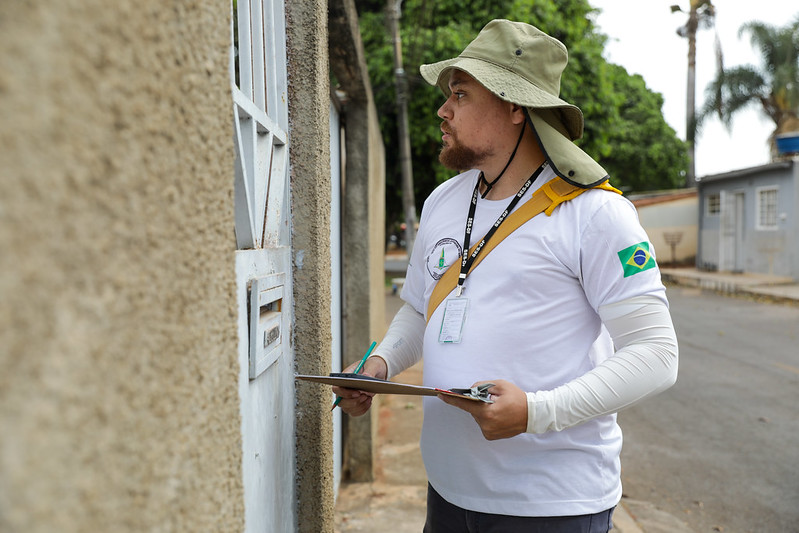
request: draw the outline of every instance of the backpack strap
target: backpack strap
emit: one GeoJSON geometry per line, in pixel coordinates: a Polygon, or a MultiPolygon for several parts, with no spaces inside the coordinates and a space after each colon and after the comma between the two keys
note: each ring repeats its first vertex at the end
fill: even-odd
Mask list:
{"type": "MultiPolygon", "coordinates": [[[[531,198],[506,218],[496,231],[492,238],[485,244],[481,253],[472,263],[469,272],[476,268],[483,258],[506,237],[526,222],[543,211],[549,217],[557,206],[564,202],[572,199],[588,190],[568,183],[557,176],[534,192],[531,198]]],[[[456,286],[460,270],[451,266],[438,281],[429,299],[426,318],[428,321],[438,306],[456,286]]],[[[606,181],[593,188],[608,190],[619,194],[623,194],[606,181]]],[[[474,244],[469,251],[470,254],[478,244],[474,244]]]]}

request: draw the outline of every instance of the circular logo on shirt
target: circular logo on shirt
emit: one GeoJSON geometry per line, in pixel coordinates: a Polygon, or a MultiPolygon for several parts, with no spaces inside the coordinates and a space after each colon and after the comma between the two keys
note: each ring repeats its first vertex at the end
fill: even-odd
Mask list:
{"type": "Polygon", "coordinates": [[[646,251],[642,249],[639,249],[634,252],[632,260],[637,266],[641,267],[648,261],[649,257],[646,251]]]}
{"type": "Polygon", "coordinates": [[[462,254],[462,247],[454,238],[443,238],[437,242],[432,251],[426,258],[426,266],[429,273],[435,280],[439,280],[449,267],[452,264],[460,261],[462,254]]]}

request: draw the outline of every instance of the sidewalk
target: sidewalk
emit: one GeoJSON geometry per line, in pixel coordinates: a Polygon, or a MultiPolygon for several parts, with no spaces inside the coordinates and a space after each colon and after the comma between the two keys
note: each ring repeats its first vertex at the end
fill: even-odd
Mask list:
{"type": "MultiPolygon", "coordinates": [[[[342,483],[336,508],[335,533],[420,533],[425,522],[426,494],[426,479],[418,444],[422,421],[422,402],[420,397],[385,395],[379,399],[375,481],[371,483],[342,483]]],[[[770,301],[799,303],[799,284],[788,278],[767,275],[706,272],[690,269],[662,268],[661,272],[665,283],[733,294],[744,294],[770,301]]],[[[654,503],[623,499],[614,514],[614,533],[691,533],[690,529],[678,518],[662,511],[654,503]]],[[[420,384],[422,377],[421,363],[400,374],[396,379],[404,382],[420,384]]],[[[402,302],[389,289],[386,296],[386,319],[388,324],[402,302]]]]}
{"type": "Polygon", "coordinates": [[[799,284],[791,278],[764,274],[748,273],[714,272],[699,271],[693,268],[661,268],[661,273],[664,283],[710,290],[730,294],[743,294],[778,302],[799,302],[799,284]]]}

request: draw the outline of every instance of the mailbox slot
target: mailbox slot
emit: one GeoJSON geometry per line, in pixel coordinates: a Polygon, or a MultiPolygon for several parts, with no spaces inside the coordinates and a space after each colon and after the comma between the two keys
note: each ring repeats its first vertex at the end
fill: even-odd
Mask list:
{"type": "Polygon", "coordinates": [[[272,365],[281,356],[283,349],[284,320],[283,305],[285,274],[281,273],[251,280],[250,287],[249,312],[250,316],[249,361],[249,378],[254,379],[272,365]]]}

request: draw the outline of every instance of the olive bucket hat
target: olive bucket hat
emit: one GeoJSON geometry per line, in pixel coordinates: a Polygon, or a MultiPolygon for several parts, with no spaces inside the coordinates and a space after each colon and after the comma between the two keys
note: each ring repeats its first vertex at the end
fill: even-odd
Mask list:
{"type": "Polygon", "coordinates": [[[464,71],[501,99],[525,107],[539,143],[556,174],[569,183],[584,188],[594,187],[608,179],[607,172],[572,141],[581,138],[583,131],[583,115],[579,108],[559,98],[561,75],[568,61],[568,51],[561,42],[528,24],[500,19],[489,22],[458,57],[419,67],[423,78],[432,85],[437,85],[448,98],[450,91],[448,85],[450,74],[456,69],[464,71]]]}

